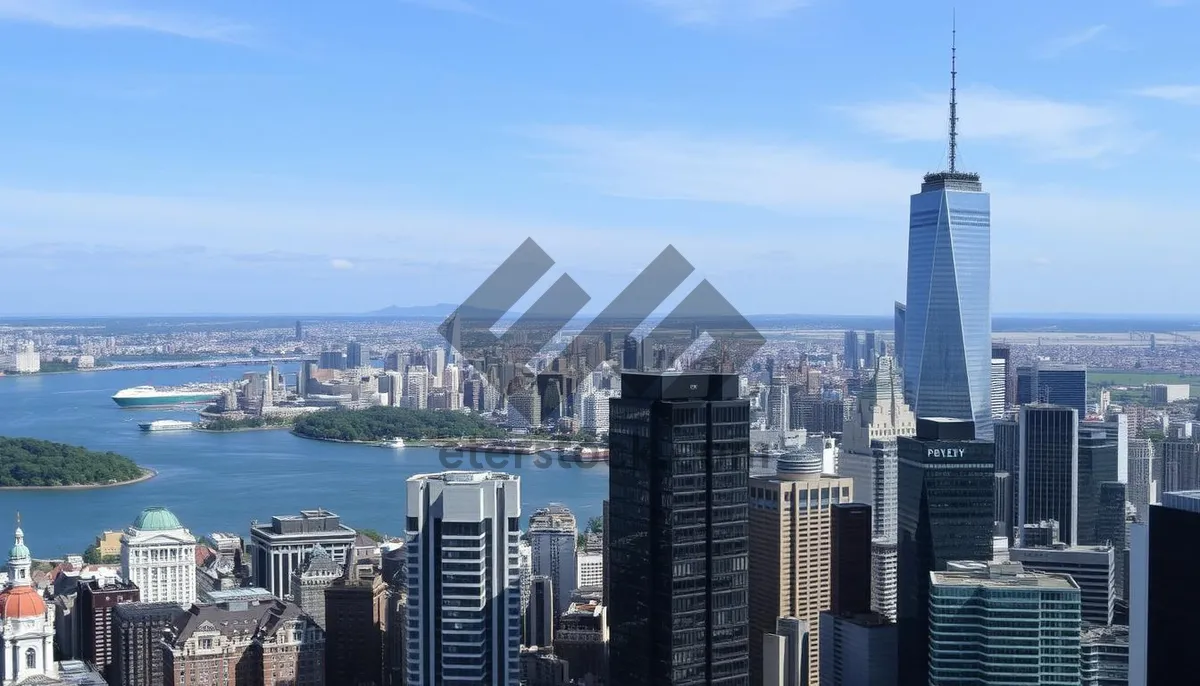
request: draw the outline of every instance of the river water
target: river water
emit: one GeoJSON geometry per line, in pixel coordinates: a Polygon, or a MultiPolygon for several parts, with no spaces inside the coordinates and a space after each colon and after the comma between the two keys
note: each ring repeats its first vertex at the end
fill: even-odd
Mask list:
{"type": "MultiPolygon", "coordinates": [[[[435,472],[454,466],[445,460],[465,456],[417,446],[396,450],[302,439],[282,429],[218,434],[186,431],[145,433],[136,424],[157,419],[196,419],[196,408],[120,409],[110,398],[117,390],[138,385],[165,385],[226,380],[266,368],[226,367],[209,369],[101,371],[0,378],[0,436],[39,438],[119,453],[158,472],[157,478],[123,487],[56,491],[0,491],[0,549],[7,549],[14,516],[19,511],[29,547],[37,558],[51,558],[82,551],[102,530],[125,528],[145,506],[168,506],[195,535],[224,530],[248,536],[250,522],[321,506],[340,515],[347,525],[398,535],[403,533],[406,479],[415,474],[435,472]]],[[[607,490],[607,464],[578,465],[530,457],[488,455],[489,462],[477,466],[519,474],[523,515],[552,502],[563,503],[574,511],[581,527],[592,517],[599,517],[607,490]]]]}

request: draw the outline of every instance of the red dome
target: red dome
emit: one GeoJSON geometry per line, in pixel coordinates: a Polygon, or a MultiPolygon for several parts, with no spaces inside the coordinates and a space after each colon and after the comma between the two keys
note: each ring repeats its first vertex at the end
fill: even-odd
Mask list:
{"type": "Polygon", "coordinates": [[[40,617],[46,614],[46,605],[40,594],[31,587],[25,586],[17,586],[0,593],[0,619],[8,618],[12,619],[21,618],[40,617]]]}

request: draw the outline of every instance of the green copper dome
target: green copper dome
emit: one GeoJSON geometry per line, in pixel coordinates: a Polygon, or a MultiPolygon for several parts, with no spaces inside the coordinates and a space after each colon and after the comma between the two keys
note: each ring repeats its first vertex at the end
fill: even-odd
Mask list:
{"type": "Polygon", "coordinates": [[[173,513],[163,507],[151,507],[142,511],[133,524],[134,528],[143,531],[158,531],[178,529],[183,529],[182,525],[173,513]]]}
{"type": "Polygon", "coordinates": [[[12,560],[27,559],[31,557],[30,551],[24,544],[18,543],[11,548],[9,555],[9,559],[12,560]]]}

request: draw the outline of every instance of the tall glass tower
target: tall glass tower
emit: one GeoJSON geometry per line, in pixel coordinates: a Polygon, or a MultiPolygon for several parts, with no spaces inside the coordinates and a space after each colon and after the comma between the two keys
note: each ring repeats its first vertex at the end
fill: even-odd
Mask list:
{"type": "Polygon", "coordinates": [[[956,66],[952,47],[949,170],[925,175],[920,192],[911,196],[906,308],[903,339],[905,395],[918,417],[944,417],[974,421],[977,439],[990,440],[993,434],[990,401],[991,354],[990,283],[990,195],[983,191],[979,174],[956,169],[956,66]]]}

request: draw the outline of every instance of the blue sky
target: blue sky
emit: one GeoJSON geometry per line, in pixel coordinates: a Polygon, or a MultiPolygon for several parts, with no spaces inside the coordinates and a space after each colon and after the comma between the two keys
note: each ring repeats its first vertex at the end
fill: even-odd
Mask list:
{"type": "MultiPolygon", "coordinates": [[[[595,311],[670,242],[732,302],[745,312],[884,314],[903,296],[908,199],[924,172],[945,166],[950,2],[815,0],[0,0],[0,314],[360,312],[387,306],[461,301],[524,237],[533,236],[558,262],[548,280],[568,271],[592,297],[595,311]]],[[[1014,0],[959,7],[960,167],[980,172],[993,197],[993,303],[995,312],[1194,312],[1200,199],[1195,192],[1200,136],[1200,68],[1193,57],[1200,0],[1014,0]]]]}

